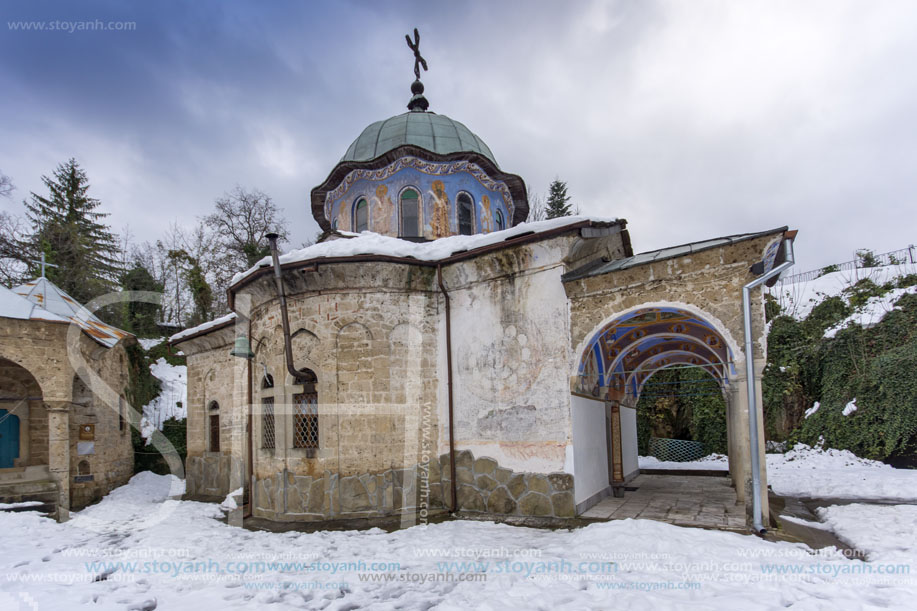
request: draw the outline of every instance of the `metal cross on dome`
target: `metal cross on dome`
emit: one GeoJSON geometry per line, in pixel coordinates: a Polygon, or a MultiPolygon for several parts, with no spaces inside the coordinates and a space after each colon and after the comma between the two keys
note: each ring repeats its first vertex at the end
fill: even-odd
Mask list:
{"type": "Polygon", "coordinates": [[[413,44],[409,35],[405,35],[406,41],[409,48],[413,51],[415,60],[414,69],[415,76],[418,81],[420,78],[420,67],[422,66],[424,71],[429,70],[425,59],[420,55],[419,46],[420,38],[418,29],[414,27],[414,40],[413,44]]]}

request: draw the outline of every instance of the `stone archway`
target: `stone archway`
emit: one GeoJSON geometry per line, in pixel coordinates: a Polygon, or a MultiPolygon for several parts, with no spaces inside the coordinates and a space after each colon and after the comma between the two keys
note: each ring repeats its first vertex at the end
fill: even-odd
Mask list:
{"type": "Polygon", "coordinates": [[[48,417],[43,398],[43,392],[37,380],[29,370],[13,361],[0,357],[0,429],[0,468],[14,468],[48,464],[48,417]]]}
{"type": "Polygon", "coordinates": [[[578,496],[577,503],[587,507],[603,483],[603,469],[596,470],[582,460],[605,461],[607,482],[616,495],[622,494],[625,486],[638,474],[636,434],[636,405],[645,386],[657,371],[674,367],[700,367],[720,384],[727,407],[727,431],[730,474],[740,501],[744,499],[744,486],[749,458],[747,438],[740,433],[747,429],[747,415],[736,400],[741,368],[737,368],[735,342],[700,309],[682,307],[678,304],[647,304],[629,310],[604,322],[584,339],[571,378],[574,429],[574,463],[578,472],[586,470],[590,488],[578,496]],[[582,444],[590,449],[591,459],[584,456],[582,444]],[[604,453],[601,448],[600,428],[605,437],[604,453]]]}

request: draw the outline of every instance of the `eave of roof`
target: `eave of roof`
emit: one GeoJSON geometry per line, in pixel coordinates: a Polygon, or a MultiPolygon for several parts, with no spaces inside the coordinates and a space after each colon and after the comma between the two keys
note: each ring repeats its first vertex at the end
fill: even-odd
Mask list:
{"type": "MultiPolygon", "coordinates": [[[[385,262],[426,267],[434,267],[453,263],[487,254],[491,252],[520,245],[549,239],[568,232],[590,227],[601,227],[626,226],[626,219],[600,220],[588,218],[543,231],[532,231],[513,235],[502,241],[466,250],[458,250],[446,257],[428,260],[408,257],[374,254],[358,254],[343,256],[319,256],[281,264],[282,271],[314,266],[319,264],[372,262],[385,262]]],[[[230,286],[228,290],[229,306],[233,308],[235,292],[264,275],[273,273],[273,267],[263,266],[255,270],[247,272],[244,276],[230,286]]]]}
{"type": "Polygon", "coordinates": [[[169,345],[173,346],[220,330],[234,324],[237,316],[233,311],[231,313],[180,332],[171,336],[168,341],[169,345]]]}
{"type": "Polygon", "coordinates": [[[756,233],[738,234],[683,244],[637,254],[633,256],[611,261],[598,261],[569,272],[562,276],[562,281],[567,282],[648,264],[654,263],[701,252],[723,246],[727,246],[754,239],[787,232],[788,226],[756,233]]]}

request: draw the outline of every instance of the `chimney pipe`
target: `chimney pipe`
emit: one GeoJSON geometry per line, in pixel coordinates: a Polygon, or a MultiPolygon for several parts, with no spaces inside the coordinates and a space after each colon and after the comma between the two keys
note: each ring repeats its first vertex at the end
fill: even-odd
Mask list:
{"type": "Polygon", "coordinates": [[[290,374],[293,378],[295,384],[303,384],[305,381],[305,375],[295,369],[293,362],[292,347],[287,304],[283,285],[282,276],[277,245],[278,234],[274,233],[269,233],[265,235],[269,241],[274,271],[274,276],[276,289],[280,304],[285,353],[285,358],[287,369],[290,374]]]}

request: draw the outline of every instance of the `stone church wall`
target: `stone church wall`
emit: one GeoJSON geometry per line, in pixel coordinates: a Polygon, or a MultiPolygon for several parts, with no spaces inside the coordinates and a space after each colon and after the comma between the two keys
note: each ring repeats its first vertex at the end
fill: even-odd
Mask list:
{"type": "Polygon", "coordinates": [[[40,395],[42,399],[29,401],[20,417],[29,424],[21,430],[20,454],[23,458],[17,466],[48,466],[52,478],[57,479],[63,507],[79,508],[99,499],[112,489],[127,482],[133,471],[133,452],[128,421],[121,427],[116,396],[123,395],[128,379],[128,367],[124,344],[135,340],[128,338],[110,349],[102,346],[81,332],[78,336],[78,352],[91,371],[91,375],[104,389],[94,392],[83,376],[76,376],[68,354],[68,324],[0,318],[0,356],[18,365],[0,373],[4,384],[16,386],[18,377],[23,377],[21,390],[40,395]],[[88,425],[92,431],[84,431],[85,443],[80,444],[80,429],[88,425]],[[115,397],[113,405],[109,405],[102,396],[115,397]]]}
{"type": "Polygon", "coordinates": [[[177,347],[186,354],[188,367],[187,454],[185,465],[186,493],[191,498],[221,500],[233,489],[231,479],[233,464],[239,469],[244,458],[242,417],[245,401],[239,390],[248,383],[245,361],[230,355],[234,333],[234,325],[215,331],[200,341],[182,343],[177,347]],[[212,414],[219,417],[219,451],[212,451],[210,430],[212,414]]]}

